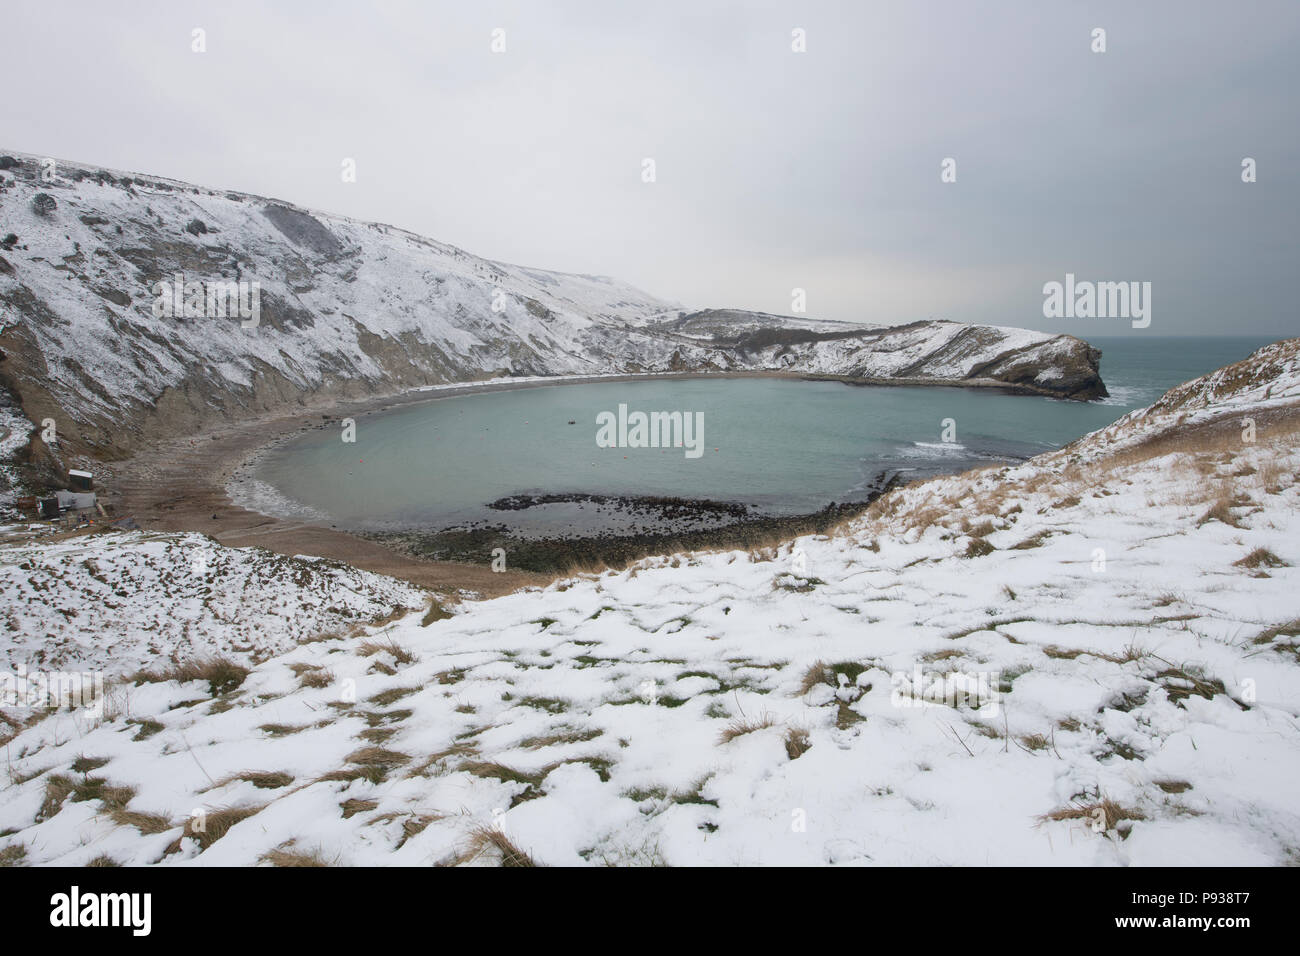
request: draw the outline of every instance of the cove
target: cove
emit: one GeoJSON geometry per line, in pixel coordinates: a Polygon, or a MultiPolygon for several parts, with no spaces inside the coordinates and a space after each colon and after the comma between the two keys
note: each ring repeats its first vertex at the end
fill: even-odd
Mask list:
{"type": "Polygon", "coordinates": [[[1029,457],[1069,442],[1155,400],[1166,388],[1249,354],[1255,340],[1237,339],[1100,339],[1110,401],[1081,403],[955,387],[874,387],[774,378],[672,378],[531,387],[437,399],[357,417],[354,443],[346,443],[337,421],[303,432],[267,451],[231,495],[260,511],[332,525],[344,530],[386,532],[493,526],[539,536],[646,533],[662,515],[618,506],[629,499],[668,498],[729,504],[693,518],[696,527],[735,521],[738,513],[779,516],[812,513],[830,504],[864,500],[891,473],[906,479],[1029,457]],[[682,412],[683,419],[703,416],[702,456],[688,459],[680,447],[601,446],[599,425],[622,404],[631,410],[682,412]],[[944,442],[944,419],[955,423],[955,441],[944,442]]]}

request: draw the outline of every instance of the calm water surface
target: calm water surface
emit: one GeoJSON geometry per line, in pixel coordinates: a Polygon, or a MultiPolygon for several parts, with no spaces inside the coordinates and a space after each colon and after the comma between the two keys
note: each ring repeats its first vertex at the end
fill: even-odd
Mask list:
{"type": "Polygon", "coordinates": [[[355,443],[343,443],[338,424],[307,432],[267,453],[255,471],[264,510],[304,512],[342,528],[380,530],[441,527],[486,520],[509,525],[574,519],[572,508],[505,512],[486,509],[486,503],[511,495],[549,493],[676,497],[744,502],[773,515],[799,513],[862,497],[882,473],[926,474],[1033,455],[1062,445],[1156,399],[1167,388],[1244,357],[1268,340],[1249,338],[1158,339],[1133,337],[1089,340],[1103,351],[1101,374],[1113,396],[1100,402],[1080,403],[955,388],[856,387],[833,383],[759,379],[691,379],[550,386],[448,398],[358,418],[355,443]],[[601,448],[596,443],[598,413],[617,410],[621,402],[630,410],[703,412],[703,456],[691,460],[681,448],[601,448]],[[942,442],[943,419],[956,421],[956,442],[942,442]]]}

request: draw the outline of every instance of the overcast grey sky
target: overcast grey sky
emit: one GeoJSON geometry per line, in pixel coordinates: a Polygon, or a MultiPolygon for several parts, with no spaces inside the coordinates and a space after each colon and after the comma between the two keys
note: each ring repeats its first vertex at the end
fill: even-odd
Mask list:
{"type": "Polygon", "coordinates": [[[1,35],[0,147],[254,192],[325,210],[402,226],[495,259],[552,269],[613,275],[683,304],[790,312],[792,287],[805,288],[809,315],[852,321],[902,322],[930,316],[1100,335],[1130,332],[1124,320],[1044,319],[1042,285],[1056,278],[1152,281],[1153,322],[1142,334],[1300,334],[1295,295],[1300,211],[1300,2],[1070,2],[1063,0],[816,2],[321,2],[134,2],[124,5],[42,0],[5,6],[1,35]],[[1258,182],[1241,182],[1242,157],[1258,161],[1258,182]],[[944,157],[957,160],[957,182],[939,182],[944,157]],[[341,182],[342,158],[356,158],[357,182],[341,182]],[[642,159],[656,161],[657,182],[642,183],[642,159]],[[1090,50],[1095,27],[1106,29],[1106,53],[1090,50]],[[206,30],[206,53],[190,50],[195,27],[206,30]],[[791,51],[793,29],[806,30],[806,53],[791,51]],[[505,53],[490,50],[495,28],[505,30],[505,53]]]}

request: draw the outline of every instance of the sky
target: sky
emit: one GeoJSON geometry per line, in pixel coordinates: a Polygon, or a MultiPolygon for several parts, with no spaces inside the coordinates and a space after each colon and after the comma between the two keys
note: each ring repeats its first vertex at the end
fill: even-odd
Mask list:
{"type": "Polygon", "coordinates": [[[0,148],[276,197],[314,209],[397,225],[500,261],[569,272],[607,274],[690,308],[733,307],[789,314],[803,289],[807,316],[845,321],[897,323],[929,318],[1019,326],[1081,335],[1300,335],[1296,290],[1300,221],[1300,3],[1290,0],[1079,2],[1072,0],[843,0],[839,2],[470,2],[134,2],[126,6],[45,0],[5,6],[0,52],[7,83],[0,99],[0,148]],[[1046,318],[1043,285],[1076,280],[1151,282],[1151,324],[1138,330],[1125,318],[1046,318]],[[1255,160],[1256,182],[1241,181],[1246,157],[1255,160]],[[343,160],[355,160],[356,182],[344,182],[343,160]],[[955,161],[955,182],[940,179],[948,158],[955,161]]]}

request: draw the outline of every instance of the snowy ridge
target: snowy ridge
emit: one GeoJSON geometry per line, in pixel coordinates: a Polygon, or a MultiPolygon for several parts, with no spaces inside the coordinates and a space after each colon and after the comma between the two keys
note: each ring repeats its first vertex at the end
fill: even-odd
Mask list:
{"type": "Polygon", "coordinates": [[[1300,397],[1300,339],[1288,339],[1262,347],[1245,359],[1173,388],[1150,406],[1132,411],[1107,427],[1077,440],[1065,449],[1070,454],[1095,454],[1102,450],[1113,451],[1123,445],[1137,444],[1179,427],[1196,425],[1236,415],[1257,415],[1294,404],[1300,397]]]}
{"type": "Polygon", "coordinates": [[[546,272],[492,261],[391,226],[312,212],[251,195],[206,189],[170,180],[60,162],[55,180],[43,183],[37,158],[18,155],[16,167],[0,173],[0,235],[14,233],[18,242],[0,252],[0,344],[8,356],[0,370],[33,419],[58,411],[76,426],[65,429],[73,451],[113,456],[152,436],[177,434],[218,415],[245,415],[314,396],[390,393],[416,386],[510,376],[742,369],[778,369],[898,381],[993,381],[1063,397],[1092,398],[1105,393],[1097,373],[1097,353],[1075,337],[942,322],[860,330],[836,323],[734,311],[690,313],[611,278],[546,272]],[[187,281],[259,282],[261,315],[257,327],[243,327],[240,318],[155,318],[155,283],[181,273],[187,281]],[[54,198],[56,208],[41,215],[31,203],[40,192],[54,198]]]}
{"type": "Polygon", "coordinates": [[[428,625],[412,614],[374,633],[305,643],[254,667],[234,689],[166,679],[113,686],[102,716],[55,714],[10,732],[10,775],[0,794],[0,853],[25,863],[320,864],[874,864],[1275,865],[1300,861],[1300,656],[1300,578],[1300,403],[1290,377],[1299,340],[1256,353],[1277,378],[1233,385],[1229,373],[1168,394],[1170,419],[1158,447],[1112,434],[1117,453],[1062,450],[1015,467],[985,469],[899,488],[835,535],[806,537],[773,549],[677,555],[472,605],[428,625]],[[1206,413],[1259,411],[1259,441],[1176,423],[1184,405],[1206,413]],[[914,699],[919,685],[982,687],[982,699],[914,699]],[[186,823],[197,809],[210,821],[204,833],[186,823]]]}

